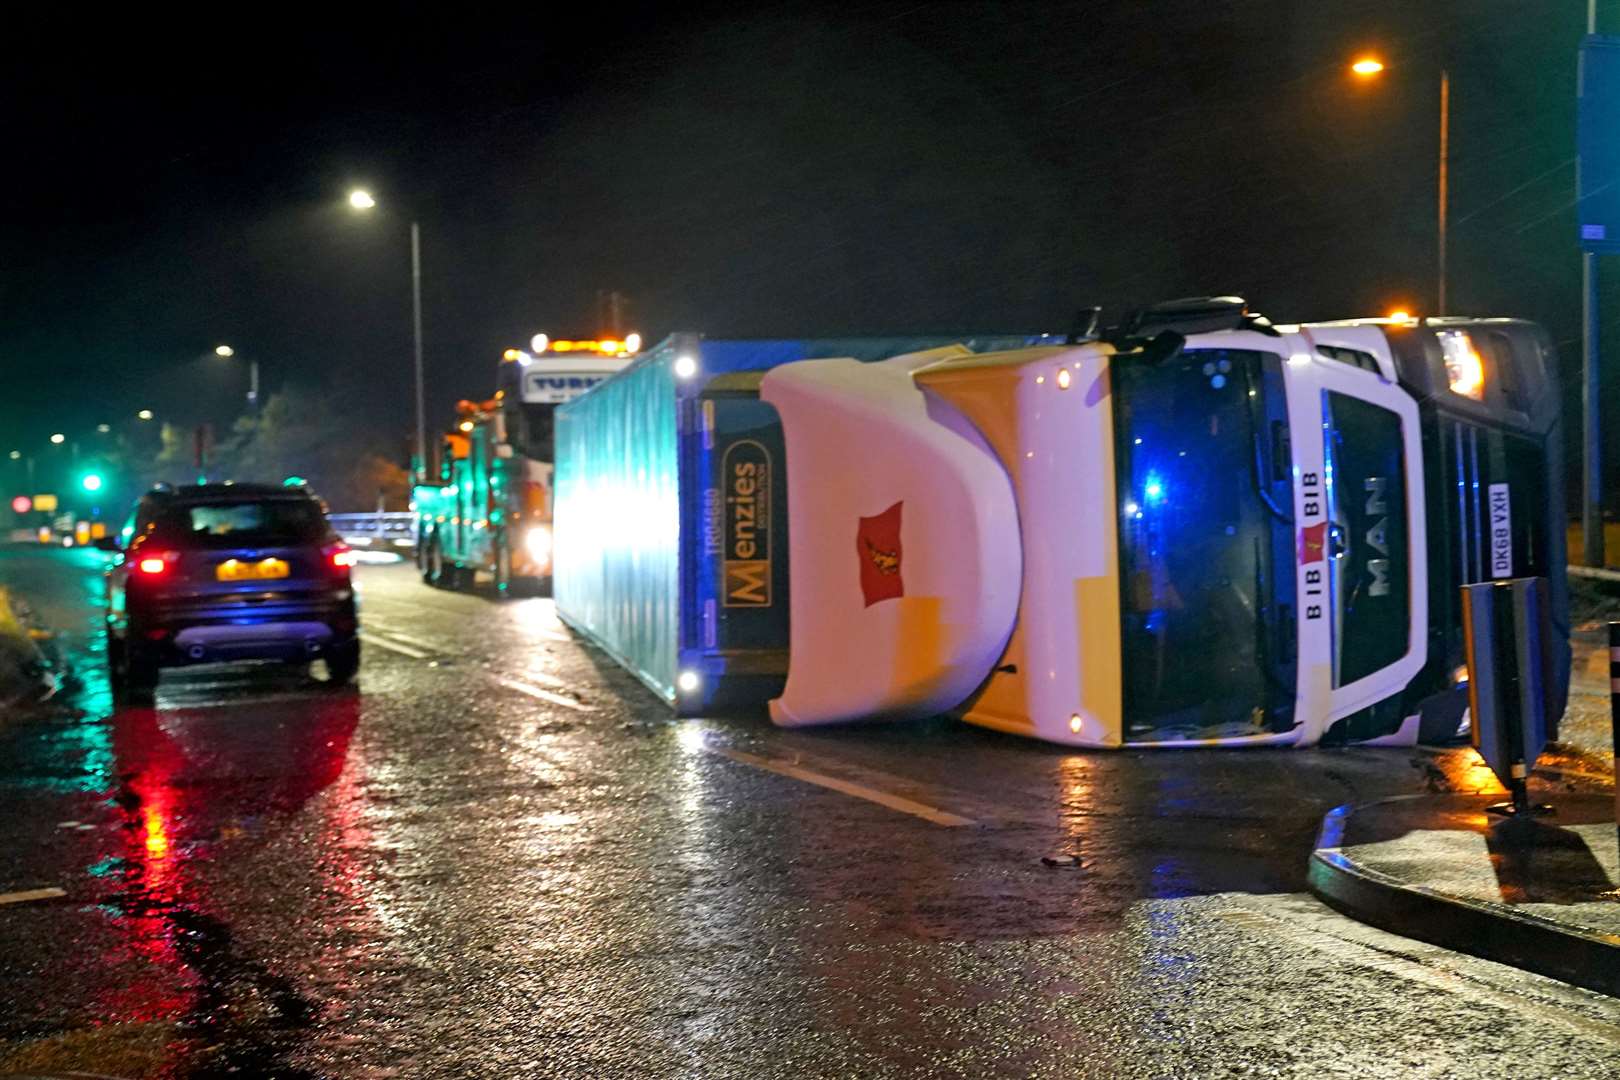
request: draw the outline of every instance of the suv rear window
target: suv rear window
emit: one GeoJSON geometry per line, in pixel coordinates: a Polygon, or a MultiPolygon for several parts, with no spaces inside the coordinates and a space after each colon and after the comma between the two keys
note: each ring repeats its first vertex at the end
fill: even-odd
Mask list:
{"type": "Polygon", "coordinates": [[[259,544],[317,542],[325,536],[327,529],[319,504],[309,499],[269,499],[231,502],[216,501],[163,507],[155,517],[155,532],[170,542],[190,542],[213,546],[235,546],[259,544]]]}

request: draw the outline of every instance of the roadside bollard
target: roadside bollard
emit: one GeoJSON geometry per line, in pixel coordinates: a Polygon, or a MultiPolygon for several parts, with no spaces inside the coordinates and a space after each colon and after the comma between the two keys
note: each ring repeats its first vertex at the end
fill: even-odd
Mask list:
{"type": "Polygon", "coordinates": [[[1511,795],[1511,802],[1489,806],[1490,812],[1517,816],[1551,812],[1549,807],[1532,807],[1527,790],[1527,777],[1546,742],[1551,701],[1550,665],[1555,662],[1551,648],[1548,584],[1545,578],[1519,578],[1461,586],[1468,679],[1472,744],[1511,795]]]}

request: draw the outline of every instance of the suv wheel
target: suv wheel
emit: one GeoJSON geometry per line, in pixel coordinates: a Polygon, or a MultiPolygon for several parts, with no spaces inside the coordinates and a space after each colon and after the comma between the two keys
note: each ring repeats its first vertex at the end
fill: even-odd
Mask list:
{"type": "Polygon", "coordinates": [[[155,659],[144,650],[130,645],[127,640],[118,646],[121,657],[122,677],[116,680],[123,700],[131,704],[148,704],[152,702],[159,679],[159,667],[155,659]]]}
{"type": "Polygon", "coordinates": [[[337,646],[330,650],[325,657],[329,682],[335,685],[344,685],[353,680],[360,666],[360,642],[356,639],[337,646]]]}
{"type": "Polygon", "coordinates": [[[109,630],[106,645],[106,656],[107,670],[110,688],[115,698],[123,695],[127,676],[127,668],[125,656],[126,646],[124,640],[114,636],[109,630]]]}

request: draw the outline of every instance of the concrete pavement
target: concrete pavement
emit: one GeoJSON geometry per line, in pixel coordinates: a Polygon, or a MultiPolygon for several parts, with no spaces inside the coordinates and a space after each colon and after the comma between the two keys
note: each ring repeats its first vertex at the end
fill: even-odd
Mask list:
{"type": "Polygon", "coordinates": [[[1579,793],[1532,784],[1532,800],[1551,809],[1547,816],[1508,819],[1486,810],[1504,799],[1502,794],[1400,796],[1330,811],[1310,863],[1312,891],[1343,912],[1391,932],[1511,965],[1612,995],[1620,995],[1620,859],[1613,792],[1579,793]]]}

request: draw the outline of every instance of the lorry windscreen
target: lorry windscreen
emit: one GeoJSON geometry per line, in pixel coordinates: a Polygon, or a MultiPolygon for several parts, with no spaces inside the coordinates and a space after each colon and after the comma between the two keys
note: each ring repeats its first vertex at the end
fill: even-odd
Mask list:
{"type": "Polygon", "coordinates": [[[1325,393],[1323,416],[1328,504],[1332,521],[1334,557],[1328,561],[1333,605],[1333,686],[1346,686],[1400,660],[1408,650],[1410,605],[1407,503],[1401,423],[1397,414],[1365,400],[1340,393],[1325,393]]]}
{"type": "Polygon", "coordinates": [[[508,422],[508,437],[520,454],[535,460],[549,462],[553,460],[554,431],[556,403],[521,403],[520,425],[508,422]]]}
{"type": "Polygon", "coordinates": [[[1112,363],[1121,575],[1124,736],[1132,741],[1215,737],[1288,730],[1292,726],[1296,665],[1291,459],[1281,357],[1249,350],[1186,350],[1156,367],[1121,357],[1112,363]]]}

